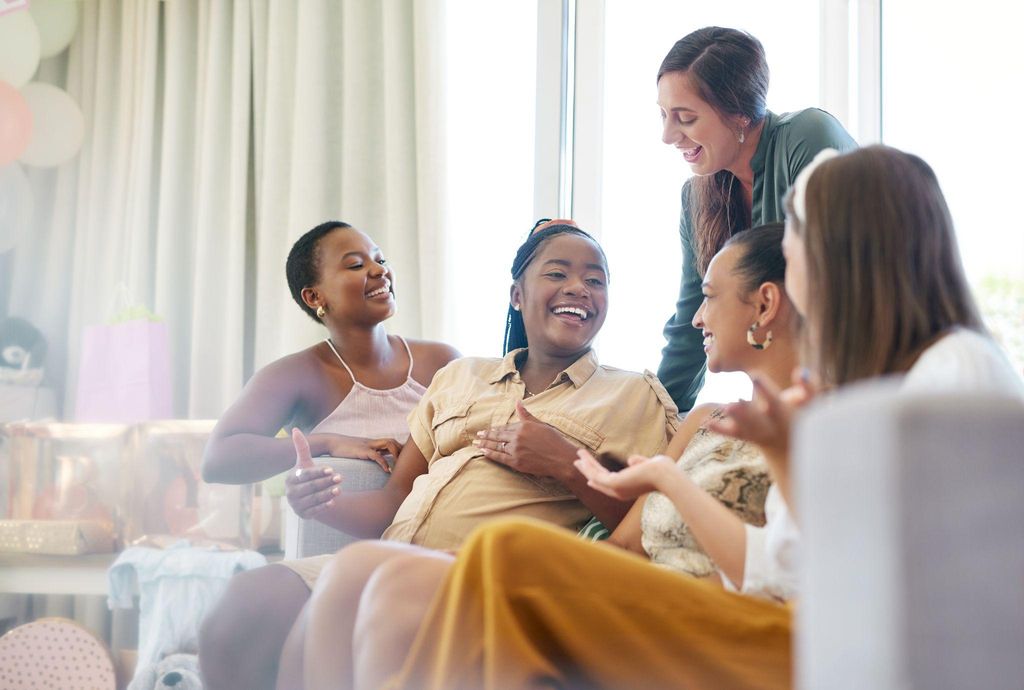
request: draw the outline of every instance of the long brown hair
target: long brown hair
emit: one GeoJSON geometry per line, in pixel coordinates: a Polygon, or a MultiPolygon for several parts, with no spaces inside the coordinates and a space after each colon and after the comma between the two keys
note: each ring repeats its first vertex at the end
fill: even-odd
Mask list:
{"type": "MultiPolygon", "coordinates": [[[[676,42],[664,59],[658,71],[658,80],[668,72],[686,73],[703,98],[721,116],[746,117],[753,126],[764,118],[766,111],[765,101],[769,82],[769,72],[762,43],[748,33],[733,29],[717,27],[706,27],[693,32],[676,42]]],[[[750,212],[744,202],[739,180],[729,171],[722,170],[712,175],[692,178],[689,183],[690,194],[689,203],[694,226],[694,239],[698,271],[703,275],[711,259],[731,235],[751,226],[750,212]]]]}
{"type": "Polygon", "coordinates": [[[798,219],[793,211],[792,194],[787,199],[790,226],[804,241],[807,272],[806,334],[808,363],[827,385],[839,385],[870,377],[906,371],[929,344],[953,327],[962,326],[983,332],[982,322],[964,274],[949,210],[933,170],[919,157],[884,146],[869,146],[826,161],[811,174],[806,187],[806,219],[798,219]]]}

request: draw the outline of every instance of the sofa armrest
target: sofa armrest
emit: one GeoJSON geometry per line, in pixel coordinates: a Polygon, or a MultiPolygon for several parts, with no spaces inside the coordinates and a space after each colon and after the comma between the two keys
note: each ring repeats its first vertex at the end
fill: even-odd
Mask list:
{"type": "MultiPolygon", "coordinates": [[[[300,519],[287,503],[287,499],[282,499],[284,503],[283,511],[285,515],[285,559],[291,559],[333,553],[359,538],[330,527],[314,519],[300,519]]],[[[344,478],[341,484],[343,492],[357,492],[381,489],[386,483],[389,476],[375,462],[359,459],[321,457],[314,459],[315,464],[330,466],[344,478]]]]}
{"type": "Polygon", "coordinates": [[[794,441],[799,517],[802,534],[802,593],[797,630],[797,671],[800,688],[1018,688],[1024,671],[1024,591],[1020,580],[1024,565],[1024,401],[960,395],[922,397],[899,394],[888,384],[860,385],[808,410],[798,424],[794,441]]]}

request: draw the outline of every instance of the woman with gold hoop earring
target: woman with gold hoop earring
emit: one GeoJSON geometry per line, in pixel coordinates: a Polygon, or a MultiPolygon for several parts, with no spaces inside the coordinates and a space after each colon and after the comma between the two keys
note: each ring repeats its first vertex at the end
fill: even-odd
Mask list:
{"type": "Polygon", "coordinates": [[[820,150],[829,147],[846,152],[857,145],[834,117],[816,107],[779,115],[765,108],[770,75],[763,47],[755,37],[741,30],[709,26],[688,34],[673,46],[658,69],[657,90],[663,125],[662,141],[677,148],[694,175],[682,187],[679,229],[683,259],[681,285],[675,312],[664,326],[665,345],[657,374],[683,413],[691,408],[703,384],[706,362],[690,322],[701,303],[700,284],[709,262],[731,235],[750,227],[784,220],[783,198],[798,174],[820,150]]]}
{"type": "MultiPolygon", "coordinates": [[[[394,274],[373,238],[346,223],[331,220],[309,230],[296,241],[288,256],[285,271],[292,297],[305,314],[327,328],[327,337],[318,344],[282,358],[257,371],[233,405],[221,415],[205,451],[202,476],[207,482],[242,483],[260,481],[294,467],[296,458],[291,439],[275,437],[279,429],[296,427],[307,433],[313,455],[365,459],[390,472],[389,456],[396,457],[409,434],[406,417],[419,401],[437,371],[460,354],[443,343],[407,339],[387,333],[383,323],[395,313],[394,274]]],[[[298,612],[310,594],[304,580],[290,568],[277,564],[251,571],[232,580],[223,599],[201,628],[200,660],[203,674],[210,687],[266,688],[277,677],[279,652],[291,626],[287,611],[298,612]]],[[[303,480],[334,486],[335,475],[307,473],[303,480]]],[[[298,511],[301,518],[312,515],[298,511]]]]}

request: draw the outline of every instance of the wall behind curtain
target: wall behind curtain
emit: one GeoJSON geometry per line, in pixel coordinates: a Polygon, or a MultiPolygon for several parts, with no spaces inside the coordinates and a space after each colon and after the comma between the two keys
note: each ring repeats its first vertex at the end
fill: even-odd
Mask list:
{"type": "Polygon", "coordinates": [[[343,219],[372,234],[395,266],[399,311],[390,329],[410,336],[440,337],[444,283],[433,278],[443,271],[443,140],[441,104],[443,0],[102,0],[83,4],[79,31],[66,56],[46,62],[38,78],[62,86],[80,103],[88,126],[80,156],[57,171],[31,171],[37,210],[32,231],[14,252],[9,311],[37,323],[51,343],[47,377],[63,391],[67,419],[73,410],[82,329],[112,317],[118,284],[125,282],[134,298],[165,318],[172,335],[176,415],[215,418],[232,401],[255,368],[314,342],[326,332],[300,312],[287,291],[283,268],[288,249],[301,233],[325,219],[343,219]]]}

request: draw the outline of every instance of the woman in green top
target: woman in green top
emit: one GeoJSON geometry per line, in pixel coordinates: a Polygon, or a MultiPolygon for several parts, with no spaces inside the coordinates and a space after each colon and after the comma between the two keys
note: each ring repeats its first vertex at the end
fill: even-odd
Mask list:
{"type": "MultiPolygon", "coordinates": [[[[663,141],[679,149],[695,176],[683,185],[679,233],[683,252],[682,280],[676,310],[663,329],[668,342],[657,374],[682,413],[691,409],[702,385],[706,368],[701,332],[690,324],[702,301],[701,280],[709,262],[731,235],[747,228],[785,219],[782,199],[799,172],[820,150],[830,147],[845,152],[857,145],[836,119],[824,111],[812,108],[779,116],[765,109],[769,72],[761,42],[745,32],[727,28],[709,27],[694,31],[677,42],[664,59],[658,73],[658,100],[663,122],[663,141]]],[[[765,336],[753,325],[757,342],[765,336]]]]}

